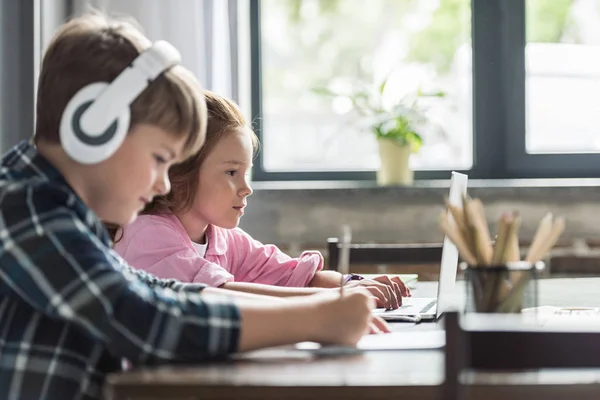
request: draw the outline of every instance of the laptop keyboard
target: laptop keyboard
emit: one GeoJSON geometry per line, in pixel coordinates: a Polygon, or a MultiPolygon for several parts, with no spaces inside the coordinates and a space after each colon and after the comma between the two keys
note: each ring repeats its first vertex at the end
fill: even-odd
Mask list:
{"type": "Polygon", "coordinates": [[[421,313],[426,313],[437,304],[437,299],[436,299],[427,304],[420,312],[421,313]]]}

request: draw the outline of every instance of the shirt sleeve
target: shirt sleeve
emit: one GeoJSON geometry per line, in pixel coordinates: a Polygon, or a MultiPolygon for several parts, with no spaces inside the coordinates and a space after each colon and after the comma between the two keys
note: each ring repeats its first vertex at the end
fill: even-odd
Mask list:
{"type": "MultiPolygon", "coordinates": [[[[175,229],[165,224],[156,223],[142,227],[144,229],[138,229],[126,226],[127,244],[115,247],[127,262],[137,269],[144,270],[160,278],[206,285],[217,287],[234,279],[233,275],[220,266],[201,257],[194,249],[187,246],[185,241],[175,229]]],[[[166,285],[173,285],[169,280],[166,285]]]]}
{"type": "MultiPolygon", "coordinates": [[[[155,364],[194,361],[220,356],[236,351],[238,345],[240,325],[239,311],[232,299],[208,297],[182,290],[178,293],[167,287],[170,283],[161,282],[153,286],[147,284],[153,280],[126,267],[115,257],[72,210],[58,206],[36,208],[36,204],[32,202],[28,206],[31,217],[18,223],[7,224],[0,241],[4,251],[0,256],[0,292],[19,297],[41,313],[76,325],[92,337],[103,342],[112,353],[129,359],[135,364],[155,364]]],[[[4,221],[15,217],[4,211],[0,211],[4,221]]],[[[40,195],[28,193],[29,199],[40,195]]]]}
{"type": "Polygon", "coordinates": [[[118,261],[123,269],[133,274],[150,286],[171,289],[177,292],[181,291],[192,292],[199,292],[208,286],[204,283],[187,283],[177,279],[165,277],[160,277],[145,271],[142,269],[135,268],[131,266],[117,253],[113,251],[113,255],[118,261]]]}
{"type": "Polygon", "coordinates": [[[254,239],[240,228],[230,231],[232,242],[228,246],[234,246],[233,250],[237,260],[232,269],[237,281],[251,282],[281,286],[296,287],[302,287],[307,286],[317,272],[323,268],[323,257],[319,251],[305,251],[297,258],[293,258],[282,252],[276,245],[266,245],[254,239]]]}

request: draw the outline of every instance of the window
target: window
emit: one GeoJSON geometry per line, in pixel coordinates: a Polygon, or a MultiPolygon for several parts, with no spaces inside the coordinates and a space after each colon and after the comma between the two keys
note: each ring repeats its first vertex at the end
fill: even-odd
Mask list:
{"type": "Polygon", "coordinates": [[[526,81],[526,122],[526,149],[528,153],[597,153],[600,149],[600,106],[598,96],[600,92],[600,42],[599,38],[600,2],[596,0],[567,1],[563,0],[527,0],[527,11],[526,81]]]}
{"type": "Polygon", "coordinates": [[[326,97],[313,92],[312,88],[348,85],[358,80],[375,85],[388,77],[386,93],[399,96],[417,91],[419,86],[426,86],[421,90],[442,91],[448,95],[427,110],[429,117],[437,122],[439,129],[425,133],[424,146],[413,159],[415,169],[469,169],[472,164],[471,128],[470,7],[467,0],[374,0],[367,3],[363,0],[328,0],[296,1],[262,0],[261,14],[263,102],[262,106],[263,160],[265,171],[317,170],[322,171],[349,170],[375,170],[378,165],[377,147],[373,136],[363,131],[347,99],[326,97]]]}
{"type": "Polygon", "coordinates": [[[316,91],[323,88],[338,91],[357,81],[376,85],[388,76],[386,93],[394,99],[420,90],[444,92],[445,97],[425,100],[426,114],[430,122],[424,133],[423,149],[411,160],[417,179],[448,178],[448,170],[466,171],[473,178],[578,177],[595,176],[600,140],[595,128],[600,126],[599,102],[594,99],[596,88],[600,88],[600,52],[593,43],[600,7],[598,0],[371,0],[251,0],[253,118],[263,146],[253,172],[254,180],[372,180],[379,161],[375,139],[360,124],[350,102],[338,96],[324,96],[316,91]]]}

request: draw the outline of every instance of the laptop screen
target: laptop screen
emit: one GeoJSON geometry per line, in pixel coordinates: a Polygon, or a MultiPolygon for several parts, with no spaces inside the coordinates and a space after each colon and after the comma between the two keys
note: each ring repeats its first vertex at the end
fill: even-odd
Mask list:
{"type": "MultiPolygon", "coordinates": [[[[443,313],[453,306],[455,294],[455,285],[459,255],[456,247],[449,238],[445,236],[443,241],[442,256],[440,266],[440,274],[438,287],[437,314],[438,319],[442,313],[443,313]]],[[[467,192],[468,175],[452,172],[448,202],[452,205],[456,205],[462,208],[462,198],[467,192]]],[[[449,218],[452,218],[448,210],[449,218]]]]}

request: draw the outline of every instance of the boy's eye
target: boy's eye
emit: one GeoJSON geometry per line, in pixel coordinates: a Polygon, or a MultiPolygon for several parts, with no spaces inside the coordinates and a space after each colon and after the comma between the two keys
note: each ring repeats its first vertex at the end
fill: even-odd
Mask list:
{"type": "Polygon", "coordinates": [[[225,174],[231,175],[229,176],[233,176],[235,175],[237,171],[235,170],[229,170],[225,172],[227,173],[225,174]]]}

